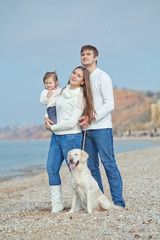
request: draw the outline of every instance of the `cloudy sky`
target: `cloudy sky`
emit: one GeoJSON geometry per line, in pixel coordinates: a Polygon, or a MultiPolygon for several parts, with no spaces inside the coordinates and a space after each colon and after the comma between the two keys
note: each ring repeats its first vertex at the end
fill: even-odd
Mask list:
{"type": "Polygon", "coordinates": [[[82,45],[89,44],[94,45],[98,48],[99,52],[98,66],[109,74],[113,82],[113,87],[137,90],[143,90],[160,91],[160,0],[69,0],[65,1],[59,0],[0,0],[0,79],[1,83],[0,90],[0,127],[21,123],[32,124],[39,124],[43,123],[45,107],[39,104],[39,96],[44,87],[42,81],[44,74],[48,71],[57,70],[59,81],[61,88],[65,86],[73,69],[80,64],[80,49],[82,45]]]}

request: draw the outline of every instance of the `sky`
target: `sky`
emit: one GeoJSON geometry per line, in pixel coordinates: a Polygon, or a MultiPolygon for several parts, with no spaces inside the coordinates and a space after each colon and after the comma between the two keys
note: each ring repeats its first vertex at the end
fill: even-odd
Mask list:
{"type": "Polygon", "coordinates": [[[154,0],[69,0],[65,1],[59,0],[0,0],[0,111],[1,115],[0,120],[0,128],[17,124],[43,124],[45,111],[45,106],[41,105],[39,101],[40,93],[44,89],[43,80],[44,74],[49,71],[57,70],[57,73],[60,87],[64,87],[67,83],[73,69],[81,64],[80,59],[80,52],[81,46],[88,44],[96,46],[99,51],[98,67],[108,73],[112,80],[114,87],[136,90],[155,91],[160,91],[160,0],[154,0]]]}

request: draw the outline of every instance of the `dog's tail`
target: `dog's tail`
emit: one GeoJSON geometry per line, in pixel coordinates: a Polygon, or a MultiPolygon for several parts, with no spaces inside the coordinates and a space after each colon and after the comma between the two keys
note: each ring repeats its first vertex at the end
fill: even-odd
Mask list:
{"type": "Polygon", "coordinates": [[[113,208],[114,205],[112,201],[111,203],[105,195],[103,195],[99,200],[100,207],[105,210],[113,208]]]}

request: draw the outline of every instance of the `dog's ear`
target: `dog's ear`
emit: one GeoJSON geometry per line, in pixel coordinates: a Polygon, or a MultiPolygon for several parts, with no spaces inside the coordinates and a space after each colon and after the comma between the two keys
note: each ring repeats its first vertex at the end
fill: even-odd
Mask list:
{"type": "Polygon", "coordinates": [[[70,150],[67,155],[67,161],[69,161],[69,158],[70,150]]]}
{"type": "Polygon", "coordinates": [[[86,162],[89,156],[90,155],[86,154],[88,153],[83,150],[81,150],[81,162],[84,163],[86,162]]]}

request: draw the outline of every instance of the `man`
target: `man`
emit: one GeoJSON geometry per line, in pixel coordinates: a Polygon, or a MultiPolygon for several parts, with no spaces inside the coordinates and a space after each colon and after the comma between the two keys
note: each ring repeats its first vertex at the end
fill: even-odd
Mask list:
{"type": "Polygon", "coordinates": [[[88,165],[92,175],[97,182],[102,192],[103,192],[103,188],[99,166],[99,155],[103,165],[109,182],[112,199],[113,203],[114,201],[115,208],[120,209],[125,207],[125,203],[122,194],[123,189],[121,176],[115,161],[113,144],[112,127],[111,112],[114,108],[114,102],[112,82],[109,76],[104,71],[100,70],[97,66],[98,54],[98,50],[94,46],[86,45],[81,48],[81,62],[87,69],[90,73],[90,79],[93,97],[95,111],[92,122],[89,126],[88,119],[86,116],[83,116],[79,119],[80,121],[79,125],[86,129],[85,144],[84,150],[89,154],[88,165]]]}

